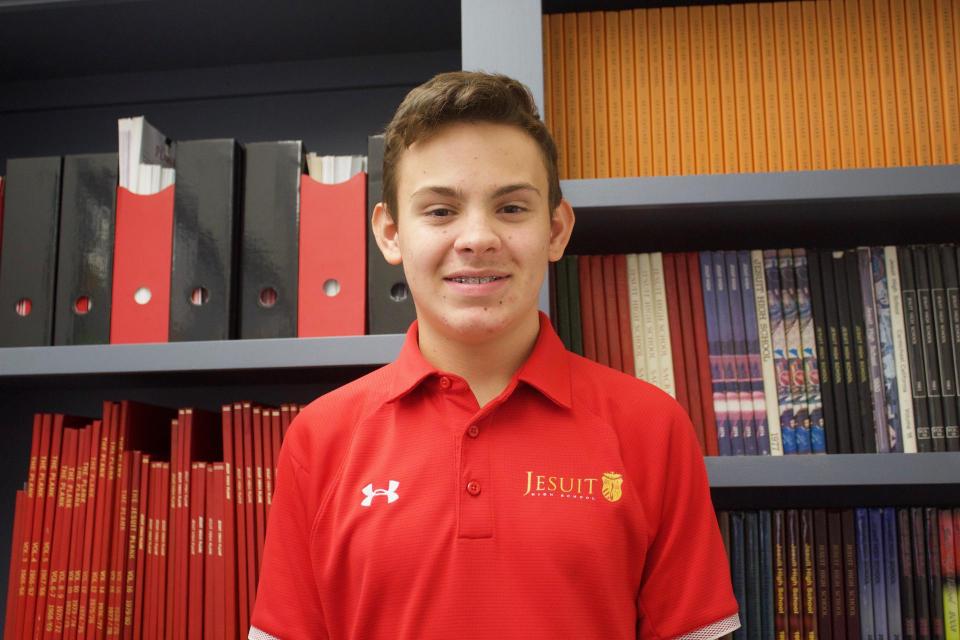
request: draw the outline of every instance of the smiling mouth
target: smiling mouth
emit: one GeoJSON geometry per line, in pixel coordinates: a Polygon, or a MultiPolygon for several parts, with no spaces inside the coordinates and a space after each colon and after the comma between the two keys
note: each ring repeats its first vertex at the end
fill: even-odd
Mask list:
{"type": "Polygon", "coordinates": [[[464,284],[483,284],[504,279],[508,276],[489,276],[487,277],[457,277],[445,278],[446,280],[464,284]]]}

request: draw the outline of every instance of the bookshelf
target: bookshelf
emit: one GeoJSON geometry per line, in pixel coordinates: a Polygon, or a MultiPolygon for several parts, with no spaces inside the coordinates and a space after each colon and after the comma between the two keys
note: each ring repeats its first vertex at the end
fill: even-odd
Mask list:
{"type": "MultiPolygon", "coordinates": [[[[560,187],[578,215],[568,253],[611,253],[794,246],[824,247],[863,244],[897,244],[959,241],[955,224],[960,214],[960,165],[895,168],[581,180],[563,180],[560,187]]],[[[934,506],[955,505],[960,495],[960,453],[707,458],[707,470],[717,508],[782,508],[786,506],[869,506],[907,504],[934,506]]],[[[483,2],[463,0],[463,68],[503,72],[523,80],[531,89],[544,112],[541,13],[671,5],[675,2],[588,2],[540,0],[483,2]],[[501,29],[504,15],[511,16],[509,28],[501,29]]]]}
{"type": "MultiPolygon", "coordinates": [[[[184,33],[177,42],[164,42],[142,62],[120,67],[109,61],[131,50],[118,44],[102,56],[98,41],[75,44],[41,28],[52,17],[88,34],[116,11],[122,24],[133,24],[157,11],[149,2],[88,3],[62,0],[0,11],[0,44],[13,48],[20,40],[5,37],[15,29],[36,37],[36,49],[79,47],[77,57],[50,67],[26,65],[0,79],[0,161],[16,156],[105,151],[115,147],[115,117],[142,111],[173,138],[232,136],[244,141],[302,137],[309,149],[335,153],[365,153],[366,135],[381,129],[406,90],[438,72],[458,68],[506,72],[529,85],[543,110],[541,11],[579,10],[590,3],[564,2],[542,7],[540,0],[462,0],[456,16],[454,3],[420,1],[394,9],[368,0],[353,4],[334,20],[325,20],[320,4],[309,17],[318,25],[309,35],[317,42],[346,29],[358,43],[340,51],[329,48],[305,53],[294,37],[278,38],[282,21],[305,21],[292,4],[278,3],[279,19],[265,26],[258,37],[285,40],[203,64],[233,33],[184,33]],[[161,65],[162,53],[174,50],[195,52],[161,65]],[[428,34],[417,30],[416,24],[428,24],[428,34]]],[[[777,246],[956,241],[955,222],[960,211],[960,166],[889,169],[564,181],[561,188],[579,214],[570,253],[773,247],[777,246]]],[[[26,476],[30,418],[36,410],[95,414],[103,400],[128,398],[172,406],[194,405],[215,410],[223,401],[305,402],[394,358],[404,336],[381,336],[132,345],[0,349],[0,405],[5,429],[0,479],[0,549],[9,549],[14,491],[26,476]]],[[[707,459],[707,469],[718,508],[763,508],[812,505],[955,504],[960,493],[960,452],[916,455],[891,454],[707,459]]],[[[259,15],[252,0],[236,3],[234,30],[259,31],[259,15]]],[[[4,603],[9,554],[0,554],[0,603],[4,603]]],[[[164,12],[164,20],[186,19],[179,5],[164,12]]],[[[610,1],[601,8],[624,8],[628,3],[610,1]]],[[[548,286],[541,290],[541,308],[547,308],[548,286]]]]}

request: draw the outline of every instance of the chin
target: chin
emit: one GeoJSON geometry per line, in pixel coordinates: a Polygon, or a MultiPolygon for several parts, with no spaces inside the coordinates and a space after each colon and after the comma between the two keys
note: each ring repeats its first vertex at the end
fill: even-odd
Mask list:
{"type": "Polygon", "coordinates": [[[501,313],[496,311],[479,309],[472,309],[447,313],[441,316],[441,325],[448,331],[455,335],[461,340],[468,342],[484,340],[503,332],[516,324],[519,319],[519,315],[501,313]]]}

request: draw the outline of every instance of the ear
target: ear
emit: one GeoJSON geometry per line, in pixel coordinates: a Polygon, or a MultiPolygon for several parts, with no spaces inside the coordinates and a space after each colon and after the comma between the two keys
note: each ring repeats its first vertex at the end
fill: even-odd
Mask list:
{"type": "Polygon", "coordinates": [[[398,265],[402,263],[397,223],[388,211],[385,203],[381,202],[375,205],[371,220],[372,231],[378,246],[386,261],[392,265],[398,265]]]}
{"type": "Polygon", "coordinates": [[[559,260],[563,255],[573,230],[575,222],[575,214],[569,202],[562,198],[560,203],[554,210],[550,222],[550,235],[549,260],[552,262],[559,260]]]}

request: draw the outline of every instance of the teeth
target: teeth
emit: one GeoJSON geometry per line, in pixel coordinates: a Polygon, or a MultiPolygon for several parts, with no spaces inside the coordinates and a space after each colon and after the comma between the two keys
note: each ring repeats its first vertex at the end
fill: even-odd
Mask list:
{"type": "Polygon", "coordinates": [[[487,277],[456,277],[452,278],[452,280],[459,283],[472,284],[479,284],[488,283],[496,280],[501,279],[501,277],[495,276],[491,276],[487,277]]]}

